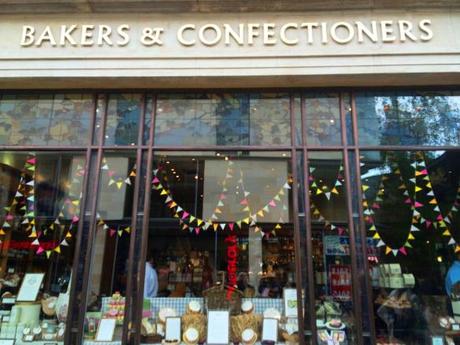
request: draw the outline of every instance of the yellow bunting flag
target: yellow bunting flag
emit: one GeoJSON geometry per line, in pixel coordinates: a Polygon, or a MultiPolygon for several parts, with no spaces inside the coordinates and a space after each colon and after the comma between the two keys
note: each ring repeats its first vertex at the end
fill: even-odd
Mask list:
{"type": "Polygon", "coordinates": [[[367,191],[369,188],[369,186],[367,185],[362,185],[362,189],[363,191],[367,191]]]}
{"type": "Polygon", "coordinates": [[[378,232],[377,231],[373,237],[373,239],[380,239],[380,236],[378,232]]]}
{"type": "Polygon", "coordinates": [[[60,253],[61,253],[61,251],[60,246],[57,246],[54,250],[55,252],[60,253]]]}
{"type": "Polygon", "coordinates": [[[217,231],[218,225],[218,223],[213,223],[213,227],[214,231],[217,231]]]}
{"type": "Polygon", "coordinates": [[[392,252],[392,249],[391,248],[387,246],[385,252],[386,256],[387,255],[392,252]]]}
{"type": "Polygon", "coordinates": [[[448,229],[444,231],[442,235],[445,236],[451,236],[451,234],[449,230],[448,229]]]}

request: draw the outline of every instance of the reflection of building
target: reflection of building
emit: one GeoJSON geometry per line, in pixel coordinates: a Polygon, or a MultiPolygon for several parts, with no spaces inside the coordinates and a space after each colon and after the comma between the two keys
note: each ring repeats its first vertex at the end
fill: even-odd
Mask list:
{"type": "Polygon", "coordinates": [[[56,2],[11,0],[11,5],[0,8],[3,39],[0,51],[1,82],[0,105],[0,293],[2,297],[0,341],[35,342],[93,343],[106,321],[115,320],[113,342],[127,344],[177,342],[183,334],[167,340],[164,330],[168,317],[181,316],[185,330],[196,327],[195,342],[206,343],[206,292],[213,296],[213,305],[232,311],[229,338],[221,342],[241,343],[244,327],[260,333],[259,315],[279,320],[279,342],[298,344],[429,344],[460,336],[458,321],[449,318],[460,303],[445,294],[442,282],[460,247],[459,131],[460,127],[459,58],[460,5],[455,1],[388,1],[383,4],[350,1],[298,2],[275,0],[267,2],[218,1],[196,2],[95,0],[56,2]],[[44,283],[31,301],[14,301],[26,274],[44,273],[44,283]],[[158,296],[143,300],[145,260],[155,269],[150,284],[158,284],[158,296]]]}

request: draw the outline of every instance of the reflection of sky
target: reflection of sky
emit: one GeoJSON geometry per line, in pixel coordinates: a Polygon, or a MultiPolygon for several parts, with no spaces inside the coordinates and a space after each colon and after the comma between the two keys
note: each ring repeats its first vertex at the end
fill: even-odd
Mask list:
{"type": "MultiPolygon", "coordinates": [[[[456,96],[434,96],[429,98],[426,96],[404,96],[390,97],[386,96],[384,97],[374,97],[374,114],[376,119],[378,119],[379,132],[374,140],[378,140],[377,144],[382,143],[386,143],[386,139],[394,138],[401,144],[445,145],[451,144],[455,144],[459,141],[458,132],[460,128],[460,97],[456,96]],[[389,118],[389,114],[384,111],[386,105],[391,106],[390,113],[395,118],[389,118]]],[[[372,120],[370,117],[365,120],[372,120]]],[[[398,142],[391,142],[392,145],[398,142]]]]}

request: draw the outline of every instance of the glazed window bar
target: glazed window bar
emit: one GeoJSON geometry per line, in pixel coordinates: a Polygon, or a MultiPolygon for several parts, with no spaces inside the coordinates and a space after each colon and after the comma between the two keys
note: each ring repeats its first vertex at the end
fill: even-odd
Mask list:
{"type": "Polygon", "coordinates": [[[31,92],[22,94],[4,93],[0,99],[0,206],[1,341],[8,343],[161,344],[235,343],[364,344],[430,344],[439,340],[451,344],[460,334],[458,237],[460,198],[459,135],[460,97],[457,91],[392,91],[333,92],[123,93],[97,94],[31,92]]]}

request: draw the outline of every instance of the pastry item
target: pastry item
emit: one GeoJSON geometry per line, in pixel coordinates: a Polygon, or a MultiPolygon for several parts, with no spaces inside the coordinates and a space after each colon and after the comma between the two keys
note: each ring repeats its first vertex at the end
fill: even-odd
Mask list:
{"type": "Polygon", "coordinates": [[[199,333],[197,329],[191,327],[186,330],[183,335],[183,340],[186,345],[195,345],[198,343],[199,339],[199,333]]]}
{"type": "Polygon", "coordinates": [[[200,313],[201,311],[201,304],[197,301],[192,301],[188,303],[187,310],[188,313],[200,313]]]}
{"type": "Polygon", "coordinates": [[[243,331],[241,335],[241,341],[243,345],[254,345],[257,340],[257,335],[255,331],[253,329],[249,328],[243,331]]]}
{"type": "Polygon", "coordinates": [[[177,315],[177,313],[175,309],[171,308],[161,308],[159,312],[159,321],[164,324],[166,323],[166,318],[169,317],[176,317],[177,315]]]}
{"type": "Polygon", "coordinates": [[[41,302],[42,308],[43,313],[48,316],[54,316],[56,313],[56,307],[57,297],[49,297],[45,299],[44,298],[41,302]]]}
{"type": "Polygon", "coordinates": [[[249,314],[253,312],[254,310],[254,304],[250,301],[244,301],[241,306],[241,311],[246,314],[249,314]]]}
{"type": "Polygon", "coordinates": [[[267,308],[263,313],[263,317],[266,318],[273,318],[279,320],[281,319],[281,313],[275,308],[267,308]]]}

